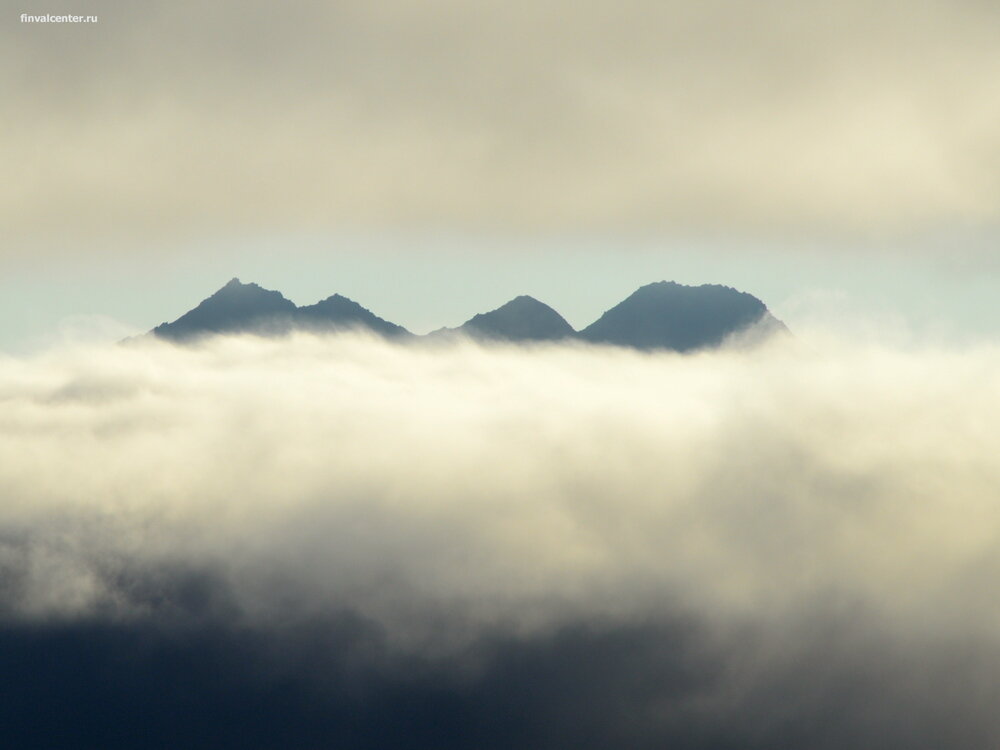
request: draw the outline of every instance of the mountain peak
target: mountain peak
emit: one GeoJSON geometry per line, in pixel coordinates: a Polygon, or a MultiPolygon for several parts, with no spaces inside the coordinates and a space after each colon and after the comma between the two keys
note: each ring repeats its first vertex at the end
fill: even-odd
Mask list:
{"type": "MultiPolygon", "coordinates": [[[[585,341],[646,349],[665,349],[683,352],[716,346],[738,333],[743,341],[755,342],[786,329],[757,297],[717,283],[692,287],[666,280],[645,284],[578,334],[557,311],[529,295],[519,295],[493,310],[473,316],[457,329],[442,329],[431,334],[432,338],[462,334],[476,339],[520,342],[565,340],[577,337],[585,341]]],[[[221,288],[172,323],[164,323],[152,330],[153,335],[172,340],[187,340],[224,333],[282,334],[297,329],[326,332],[355,329],[367,330],[389,337],[411,336],[406,329],[384,320],[351,299],[336,293],[312,305],[298,307],[280,293],[233,277],[221,288]]]]}
{"type": "Polygon", "coordinates": [[[496,310],[511,309],[533,309],[537,310],[546,309],[553,309],[531,296],[527,295],[519,295],[506,303],[496,310]]]}
{"type": "Polygon", "coordinates": [[[718,284],[687,285],[671,280],[663,280],[652,282],[641,286],[630,296],[645,295],[690,294],[696,292],[702,293],[706,292],[715,293],[733,293],[743,295],[755,299],[752,295],[739,291],[732,287],[718,284]]]}
{"type": "Polygon", "coordinates": [[[339,294],[335,294],[313,305],[298,307],[279,292],[266,289],[255,283],[242,283],[239,278],[234,277],[221,288],[172,323],[165,323],[153,329],[153,335],[173,340],[189,340],[221,333],[253,333],[267,335],[283,334],[297,328],[323,332],[353,328],[366,328],[387,336],[409,335],[405,329],[378,317],[357,303],[339,294]]]}
{"type": "Polygon", "coordinates": [[[559,313],[549,306],[528,295],[520,295],[494,310],[476,315],[456,330],[476,337],[509,340],[532,340],[539,341],[563,339],[574,335],[574,330],[559,313]]]}
{"type": "Polygon", "coordinates": [[[330,331],[352,328],[366,328],[389,337],[408,336],[409,332],[404,328],[380,318],[358,303],[339,294],[334,294],[312,305],[299,307],[296,312],[296,323],[312,330],[330,331]]]}
{"type": "Polygon", "coordinates": [[[279,292],[265,289],[256,284],[243,284],[235,277],[194,308],[171,323],[165,323],[153,329],[154,335],[173,340],[186,340],[219,333],[239,333],[252,331],[256,332],[279,333],[289,330],[291,317],[296,306],[279,292]]]}
{"type": "Polygon", "coordinates": [[[209,299],[219,296],[228,298],[237,295],[247,296],[268,297],[275,299],[279,298],[284,299],[283,295],[280,292],[266,289],[254,282],[246,283],[241,282],[239,278],[234,277],[217,290],[209,299]]]}
{"type": "Polygon", "coordinates": [[[783,325],[771,316],[763,302],[753,296],[730,287],[714,284],[688,286],[671,281],[661,281],[642,286],[579,334],[583,339],[597,343],[609,343],[645,349],[668,349],[682,352],[719,345],[729,336],[761,324],[772,330],[784,329],[783,325]]]}

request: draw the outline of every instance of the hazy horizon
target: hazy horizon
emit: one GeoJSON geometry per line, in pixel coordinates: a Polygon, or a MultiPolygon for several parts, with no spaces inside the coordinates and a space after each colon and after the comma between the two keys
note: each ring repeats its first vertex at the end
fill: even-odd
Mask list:
{"type": "Polygon", "coordinates": [[[834,252],[827,245],[695,238],[576,237],[532,239],[479,235],[416,233],[410,237],[369,233],[327,238],[294,236],[205,242],[181,246],[156,258],[78,257],[49,262],[17,263],[0,280],[0,352],[29,353],[71,338],[108,341],[142,332],[182,314],[234,277],[279,291],[298,304],[310,304],[337,292],[418,334],[460,323],[524,293],[558,309],[575,328],[581,328],[643,284],[667,279],[690,285],[723,284],[755,295],[791,327],[823,323],[844,330],[887,326],[897,337],[926,342],[993,340],[1000,338],[1000,318],[993,301],[997,257],[986,237],[966,234],[964,248],[946,254],[944,240],[917,242],[918,251],[908,252],[905,239],[872,246],[861,244],[834,252]]]}

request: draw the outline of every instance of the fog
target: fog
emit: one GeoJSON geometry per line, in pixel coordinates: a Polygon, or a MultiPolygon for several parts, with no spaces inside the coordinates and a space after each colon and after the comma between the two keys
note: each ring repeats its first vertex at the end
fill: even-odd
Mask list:
{"type": "Polygon", "coordinates": [[[0,188],[0,215],[11,237],[1,257],[68,256],[87,242],[88,252],[161,253],[156,240],[213,233],[412,226],[542,231],[661,229],[807,234],[936,231],[942,227],[997,226],[997,133],[1000,60],[994,38],[998,9],[981,0],[794,2],[779,0],[753,3],[671,0],[430,3],[302,0],[279,8],[259,0],[219,0],[211,7],[161,0],[130,6],[111,0],[92,0],[74,10],[100,16],[97,25],[17,23],[24,7],[5,2],[10,21],[0,29],[0,77],[11,114],[0,152],[10,178],[0,188]]]}
{"type": "MultiPolygon", "coordinates": [[[[55,630],[104,665],[142,664],[143,686],[162,678],[132,640],[151,631],[193,661],[200,648],[243,676],[241,690],[277,673],[321,705],[344,706],[316,676],[370,685],[362,705],[386,707],[371,696],[446,694],[466,702],[448,716],[499,715],[478,734],[444,732],[456,746],[494,736],[547,748],[582,736],[546,732],[483,698],[513,690],[545,726],[565,709],[600,716],[601,728],[584,731],[596,748],[611,742],[710,742],[818,747],[919,737],[996,739],[1000,724],[988,707],[999,696],[989,677],[1000,664],[997,601],[1000,465],[998,347],[905,348],[807,335],[752,350],[738,348],[685,356],[586,346],[399,345],[359,336],[217,339],[192,348],[145,342],[120,346],[64,346],[35,357],[0,360],[0,590],[3,631],[19,651],[55,630]],[[341,648],[345,621],[369,646],[341,648]]],[[[161,741],[216,736],[180,722],[161,741]]],[[[405,714],[414,726],[435,726],[419,703],[405,714]]],[[[139,679],[131,673],[101,684],[113,691],[139,679]]],[[[198,685],[214,706],[226,690],[198,685]]],[[[95,744],[124,741],[95,729],[95,744]]],[[[376,741],[359,729],[352,747],[376,741]]],[[[292,733],[286,746],[312,746],[292,733]]]]}

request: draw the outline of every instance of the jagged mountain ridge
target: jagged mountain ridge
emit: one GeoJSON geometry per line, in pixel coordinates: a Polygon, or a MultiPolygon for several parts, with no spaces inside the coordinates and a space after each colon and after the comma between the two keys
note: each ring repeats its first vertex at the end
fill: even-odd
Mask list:
{"type": "Polygon", "coordinates": [[[292,326],[292,319],[297,308],[279,292],[265,289],[254,283],[242,284],[236,277],[224,286],[173,322],[160,324],[150,332],[155,336],[175,340],[184,340],[215,333],[279,333],[288,331],[292,326]]]}
{"type": "Polygon", "coordinates": [[[351,328],[365,328],[389,337],[409,336],[407,329],[382,319],[352,300],[336,294],[310,306],[298,307],[279,292],[265,289],[254,283],[243,284],[238,278],[233,278],[224,286],[193,309],[171,323],[163,323],[150,331],[154,336],[179,341],[226,333],[253,333],[265,335],[279,335],[298,329],[317,331],[333,331],[351,328]]]}
{"type": "MultiPolygon", "coordinates": [[[[464,337],[487,341],[534,342],[572,340],[642,349],[659,349],[683,352],[718,346],[731,336],[753,330],[757,339],[788,331],[786,327],[771,314],[764,303],[753,295],[720,285],[687,286],[672,282],[663,281],[645,285],[578,333],[554,308],[524,294],[489,312],[477,314],[456,328],[442,328],[424,337],[430,339],[464,337]]],[[[174,322],[160,324],[149,333],[154,336],[180,342],[217,334],[246,333],[275,336],[298,330],[329,332],[355,328],[366,330],[391,338],[414,337],[404,328],[381,318],[351,299],[335,294],[315,304],[299,307],[278,292],[234,279],[174,322]]]]}

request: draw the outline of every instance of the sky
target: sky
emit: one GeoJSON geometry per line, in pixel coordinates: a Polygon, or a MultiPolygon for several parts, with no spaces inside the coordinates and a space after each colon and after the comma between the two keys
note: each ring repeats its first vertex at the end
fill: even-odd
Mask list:
{"type": "Polygon", "coordinates": [[[6,1],[0,34],[4,183],[0,190],[0,351],[34,351],[71,330],[106,338],[175,318],[235,275],[307,303],[338,292],[417,332],[455,324],[524,292],[538,296],[583,326],[639,285],[660,279],[731,285],[759,296],[790,323],[821,314],[894,318],[917,335],[996,336],[1000,324],[987,299],[996,275],[1000,188],[1000,60],[991,31],[1000,19],[987,2],[701,2],[409,2],[216,2],[211,7],[161,0],[130,6],[104,0],[65,3],[65,10],[98,15],[98,24],[20,23],[24,9],[6,1]]]}
{"type": "Polygon", "coordinates": [[[768,749],[997,747],[1000,730],[997,488],[1000,484],[1000,319],[995,302],[1000,266],[1000,4],[983,0],[700,0],[299,0],[144,0],[67,0],[46,9],[0,0],[0,686],[3,737],[18,748],[393,748],[768,749]],[[592,345],[387,341],[362,334],[220,337],[185,347],[151,339],[107,345],[179,316],[234,277],[280,291],[300,305],[341,293],[417,333],[457,324],[523,293],[538,297],[580,329],[645,283],[727,284],[760,297],[794,335],[685,355],[592,345]],[[97,15],[89,25],[22,22],[38,12],[97,15]]]}
{"type": "Polygon", "coordinates": [[[844,331],[875,328],[896,340],[962,342],[1000,337],[1000,318],[993,303],[1000,260],[984,235],[965,235],[961,250],[944,249],[945,241],[924,240],[922,245],[862,243],[843,245],[653,236],[488,236],[468,233],[416,232],[406,235],[382,231],[346,235],[298,234],[212,238],[158,254],[21,263],[0,281],[5,314],[0,321],[0,340],[8,353],[25,354],[71,339],[115,340],[176,318],[235,276],[281,292],[298,304],[310,304],[336,292],[352,298],[381,316],[419,333],[459,324],[520,294],[530,294],[554,307],[578,330],[645,283],[666,279],[688,284],[721,283],[755,294],[792,328],[822,324],[844,331]]]}

